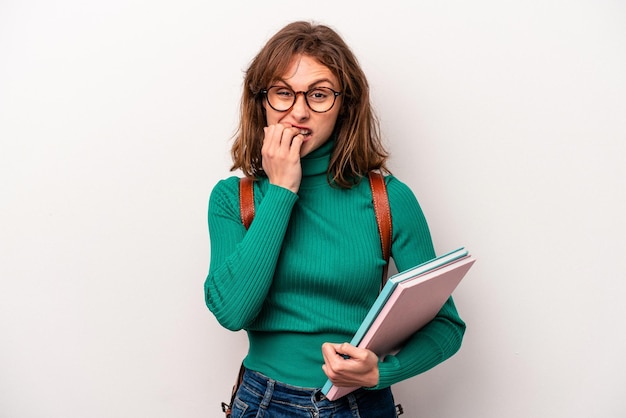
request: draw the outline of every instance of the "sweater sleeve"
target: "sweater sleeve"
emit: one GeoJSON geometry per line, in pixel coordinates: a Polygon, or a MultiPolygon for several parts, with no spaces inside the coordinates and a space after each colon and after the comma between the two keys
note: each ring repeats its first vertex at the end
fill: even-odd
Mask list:
{"type": "Polygon", "coordinates": [[[223,327],[232,330],[240,330],[251,324],[260,312],[271,285],[276,265],[293,206],[298,199],[297,195],[286,189],[276,186],[268,185],[262,200],[258,182],[255,182],[255,217],[247,232],[242,224],[239,209],[238,177],[232,177],[218,183],[214,188],[209,199],[208,220],[211,253],[209,271],[204,285],[206,305],[223,327]]]}
{"type": "MultiPolygon", "coordinates": [[[[465,324],[459,316],[451,296],[432,321],[412,336],[396,355],[388,355],[379,364],[379,384],[371,389],[380,389],[425,372],[449,358],[459,350],[465,330],[465,324]]],[[[435,254],[428,226],[421,208],[411,189],[390,175],[388,179],[388,189],[392,214],[393,226],[392,256],[399,272],[434,258],[435,254]]]]}

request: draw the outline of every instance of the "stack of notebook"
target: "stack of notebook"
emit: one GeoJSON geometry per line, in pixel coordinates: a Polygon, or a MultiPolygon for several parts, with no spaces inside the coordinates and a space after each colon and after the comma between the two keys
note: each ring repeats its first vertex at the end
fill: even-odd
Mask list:
{"type": "MultiPolygon", "coordinates": [[[[408,338],[434,318],[476,260],[462,247],[456,250],[440,256],[430,261],[394,275],[386,283],[350,343],[355,346],[369,349],[378,355],[381,359],[386,355],[397,352],[408,338]]],[[[322,390],[328,399],[335,400],[359,388],[357,387],[336,387],[328,380],[322,390]]]]}

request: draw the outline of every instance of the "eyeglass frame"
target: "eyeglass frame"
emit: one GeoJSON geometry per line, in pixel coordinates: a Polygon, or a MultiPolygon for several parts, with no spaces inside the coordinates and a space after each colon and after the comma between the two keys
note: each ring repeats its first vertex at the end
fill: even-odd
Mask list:
{"type": "Polygon", "coordinates": [[[269,106],[274,110],[282,113],[290,111],[295,105],[297,101],[297,97],[300,93],[303,95],[305,102],[308,108],[312,111],[316,113],[325,113],[331,110],[334,106],[336,102],[337,97],[341,95],[344,92],[336,91],[329,87],[314,87],[306,91],[294,91],[291,87],[276,85],[274,85],[260,91],[265,97],[269,106]],[[321,88],[330,90],[333,94],[333,102],[331,106],[326,110],[322,111],[318,111],[312,108],[308,101],[307,95],[312,91],[321,88]],[[288,108],[284,110],[279,110],[274,107],[270,102],[268,95],[269,90],[273,88],[282,88],[290,90],[294,93],[294,97],[293,104],[288,108]]]}

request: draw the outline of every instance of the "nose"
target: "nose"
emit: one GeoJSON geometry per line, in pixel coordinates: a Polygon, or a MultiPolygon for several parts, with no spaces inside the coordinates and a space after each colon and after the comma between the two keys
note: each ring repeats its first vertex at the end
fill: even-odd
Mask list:
{"type": "Polygon", "coordinates": [[[305,92],[297,92],[294,104],[291,109],[291,112],[294,117],[300,120],[307,118],[309,115],[309,110],[307,102],[306,104],[305,92]]]}

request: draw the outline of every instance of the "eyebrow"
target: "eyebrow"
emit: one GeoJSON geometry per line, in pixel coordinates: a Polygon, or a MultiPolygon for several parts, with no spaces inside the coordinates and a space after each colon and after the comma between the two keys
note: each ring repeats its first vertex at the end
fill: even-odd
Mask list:
{"type": "MultiPolygon", "coordinates": [[[[328,82],[326,83],[330,84],[331,88],[335,88],[334,84],[330,79],[326,78],[322,78],[313,82],[308,85],[307,90],[308,90],[317,86],[322,83],[328,82]]],[[[281,78],[280,78],[275,81],[276,83],[280,82],[285,84],[285,85],[293,90],[293,88],[288,82],[281,78]]]]}

